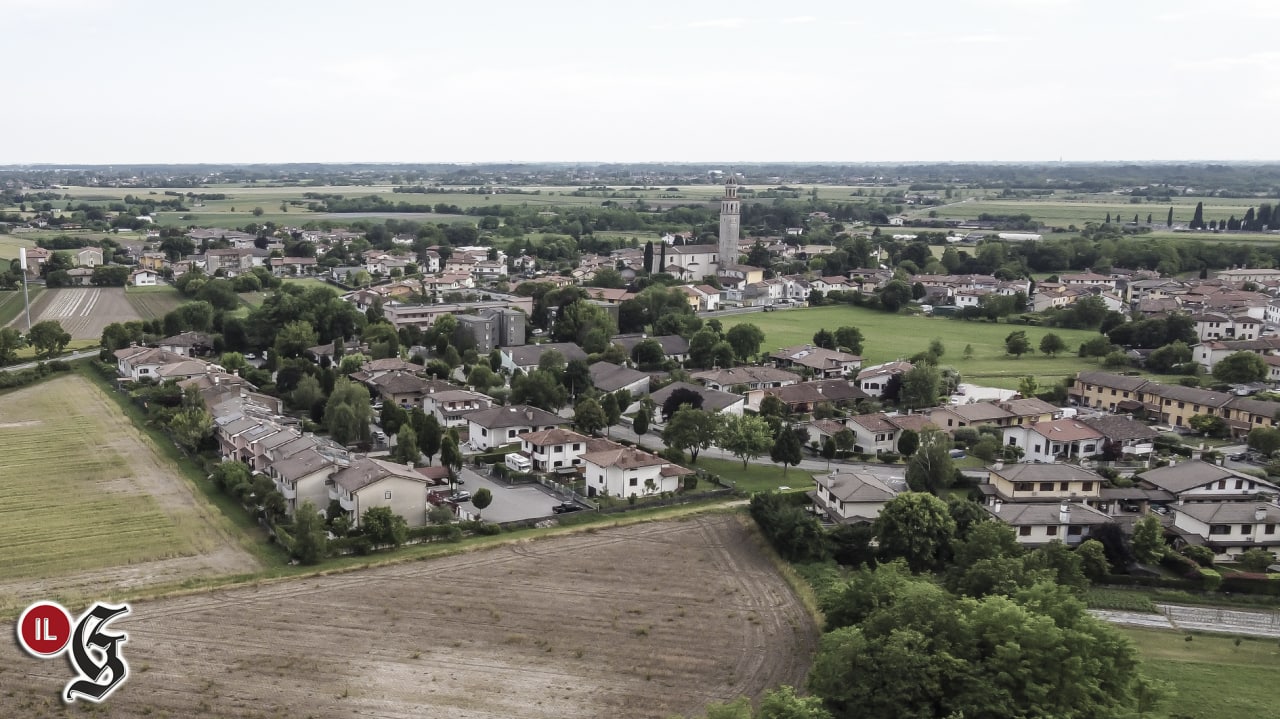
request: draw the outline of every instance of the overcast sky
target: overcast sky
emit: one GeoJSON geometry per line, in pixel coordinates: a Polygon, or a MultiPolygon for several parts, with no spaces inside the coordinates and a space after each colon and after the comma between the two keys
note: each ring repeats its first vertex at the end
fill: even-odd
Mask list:
{"type": "Polygon", "coordinates": [[[957,0],[790,2],[484,0],[400,2],[382,0],[210,2],[105,0],[0,0],[7,95],[0,114],[0,163],[387,161],[795,161],[1276,160],[1276,119],[1280,104],[1280,0],[957,0]]]}

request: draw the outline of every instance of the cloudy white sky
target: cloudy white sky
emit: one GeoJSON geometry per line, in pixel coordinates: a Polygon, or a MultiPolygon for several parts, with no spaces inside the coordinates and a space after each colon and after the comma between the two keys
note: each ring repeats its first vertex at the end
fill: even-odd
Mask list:
{"type": "Polygon", "coordinates": [[[767,2],[495,0],[434,1],[352,0],[186,2],[135,0],[0,0],[7,93],[0,115],[0,163],[379,161],[772,161],[1275,160],[1280,90],[1280,0],[964,0],[767,2]]]}

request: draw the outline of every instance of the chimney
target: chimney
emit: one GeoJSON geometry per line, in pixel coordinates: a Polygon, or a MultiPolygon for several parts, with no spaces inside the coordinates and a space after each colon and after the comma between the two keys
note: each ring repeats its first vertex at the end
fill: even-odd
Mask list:
{"type": "Polygon", "coordinates": [[[997,498],[994,503],[994,512],[998,514],[1001,510],[1003,502],[997,498]]]}
{"type": "Polygon", "coordinates": [[[992,466],[993,470],[997,471],[1001,471],[1004,465],[1002,460],[996,460],[992,466]]]}
{"type": "Polygon", "coordinates": [[[407,462],[406,461],[406,466],[409,470],[413,470],[415,465],[415,463],[411,460],[407,462]]]}
{"type": "Polygon", "coordinates": [[[1060,506],[1059,511],[1059,524],[1070,524],[1070,512],[1071,512],[1069,503],[1064,501],[1060,506]]]}
{"type": "Polygon", "coordinates": [[[1255,509],[1254,517],[1256,522],[1261,522],[1265,520],[1267,515],[1267,508],[1263,505],[1258,505],[1255,509]]]}

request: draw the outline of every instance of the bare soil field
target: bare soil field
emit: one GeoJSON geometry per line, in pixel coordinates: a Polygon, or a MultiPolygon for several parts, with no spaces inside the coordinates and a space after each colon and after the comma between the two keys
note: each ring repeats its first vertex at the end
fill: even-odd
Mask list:
{"type": "Polygon", "coordinates": [[[74,339],[100,339],[103,330],[108,324],[143,319],[126,298],[124,288],[107,288],[87,287],[83,288],[62,288],[46,290],[32,306],[32,322],[36,323],[47,320],[57,320],[74,339]]]}
{"type": "Polygon", "coordinates": [[[69,375],[0,395],[0,486],[5,498],[0,513],[0,609],[20,608],[35,599],[106,598],[121,591],[183,582],[187,579],[253,572],[261,565],[241,544],[244,540],[227,520],[205,502],[171,462],[159,455],[108,396],[85,378],[69,375]]]}
{"type": "MultiPolygon", "coordinates": [[[[607,529],[339,575],[292,580],[133,604],[132,615],[111,625],[130,634],[122,652],[132,668],[128,681],[92,714],[110,717],[446,717],[450,719],[633,718],[700,716],[707,704],[785,684],[802,684],[818,636],[812,621],[738,516],[721,515],[607,529]]],[[[70,676],[66,661],[41,661],[21,655],[14,642],[0,642],[0,716],[80,716],[81,708],[61,706],[58,693],[70,676]]]]}

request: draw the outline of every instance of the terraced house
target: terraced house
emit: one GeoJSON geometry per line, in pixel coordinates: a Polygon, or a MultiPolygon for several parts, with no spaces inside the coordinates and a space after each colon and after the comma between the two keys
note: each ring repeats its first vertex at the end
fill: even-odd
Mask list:
{"type": "Polygon", "coordinates": [[[1246,434],[1254,427],[1275,427],[1280,410],[1280,403],[1264,401],[1201,388],[1162,384],[1128,376],[1096,372],[1080,372],[1067,394],[1079,404],[1119,412],[1144,410],[1148,418],[1173,427],[1189,427],[1191,418],[1197,415],[1221,417],[1226,421],[1233,435],[1238,436],[1246,434]]]}

